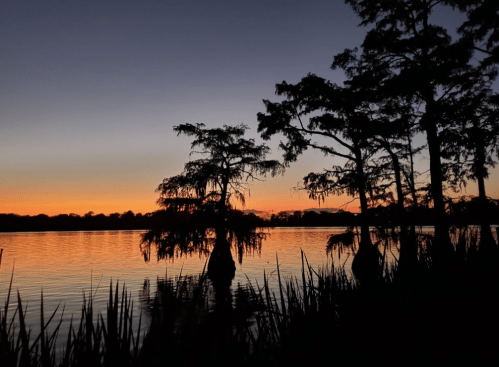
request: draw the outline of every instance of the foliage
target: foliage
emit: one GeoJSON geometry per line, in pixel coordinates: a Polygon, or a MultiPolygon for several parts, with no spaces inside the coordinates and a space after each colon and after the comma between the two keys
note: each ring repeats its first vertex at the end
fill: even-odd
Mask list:
{"type": "Polygon", "coordinates": [[[447,1],[452,5],[456,6],[462,11],[467,12],[467,19],[458,30],[466,38],[472,40],[475,44],[475,49],[486,55],[481,64],[486,67],[499,62],[499,3],[494,0],[482,0],[478,1],[458,0],[447,1]]]}
{"type": "Polygon", "coordinates": [[[283,170],[281,166],[276,160],[265,160],[265,156],[271,151],[265,144],[257,145],[253,139],[243,139],[244,133],[249,128],[245,125],[231,126],[226,125],[222,128],[204,129],[204,124],[184,124],[174,127],[174,131],[179,135],[184,134],[195,138],[191,144],[192,154],[196,153],[205,157],[185,163],[183,174],[164,179],[157,189],[160,194],[159,204],[166,209],[171,209],[175,211],[192,211],[196,209],[216,208],[220,210],[220,206],[229,207],[233,198],[245,204],[245,195],[249,190],[245,183],[249,180],[258,179],[257,175],[265,175],[270,172],[273,176],[283,170]]]}
{"type": "Polygon", "coordinates": [[[271,149],[263,144],[257,145],[253,139],[244,139],[247,125],[227,126],[210,129],[204,128],[204,124],[185,124],[174,127],[174,131],[179,135],[194,136],[191,146],[191,154],[198,154],[201,158],[187,162],[184,166],[184,170],[181,174],[164,179],[156,190],[161,195],[157,203],[163,207],[165,219],[158,227],[144,234],[141,247],[147,261],[150,257],[151,245],[156,244],[158,259],[197,253],[207,255],[215,244],[217,239],[226,238],[238,248],[239,260],[242,261],[242,254],[248,247],[259,249],[265,234],[256,231],[255,221],[246,221],[254,226],[243,225],[245,221],[250,218],[232,208],[233,202],[238,201],[244,205],[246,196],[249,192],[248,181],[257,180],[269,173],[273,176],[283,171],[283,167],[278,161],[264,159],[271,149]]]}
{"type": "Polygon", "coordinates": [[[499,154],[499,126],[497,122],[499,117],[499,96],[490,89],[490,82],[477,81],[477,85],[466,91],[459,101],[446,111],[446,118],[455,121],[455,126],[440,133],[446,143],[442,155],[450,161],[455,182],[459,180],[462,185],[466,185],[467,180],[482,180],[488,178],[488,169],[495,166],[494,158],[499,154]]]}
{"type": "Polygon", "coordinates": [[[473,37],[462,37],[453,41],[445,28],[435,23],[432,14],[436,8],[446,4],[455,5],[453,1],[427,0],[410,1],[406,0],[384,1],[362,0],[346,0],[361,19],[361,26],[371,26],[364,40],[360,57],[355,50],[346,50],[335,58],[334,66],[343,68],[349,78],[348,83],[358,88],[366,87],[373,88],[379,101],[401,99],[411,107],[418,130],[425,133],[430,160],[431,200],[436,212],[436,236],[443,256],[450,253],[450,242],[447,232],[444,192],[447,185],[454,189],[463,184],[463,167],[452,160],[446,161],[446,149],[456,145],[454,140],[449,139],[449,132],[462,125],[459,118],[449,116],[460,107],[470,103],[470,90],[475,90],[480,85],[486,85],[498,75],[494,67],[475,67],[472,62],[475,47],[473,37]],[[358,74],[359,66],[367,70],[367,76],[358,74]],[[369,84],[368,80],[375,80],[374,84],[369,84]]]}

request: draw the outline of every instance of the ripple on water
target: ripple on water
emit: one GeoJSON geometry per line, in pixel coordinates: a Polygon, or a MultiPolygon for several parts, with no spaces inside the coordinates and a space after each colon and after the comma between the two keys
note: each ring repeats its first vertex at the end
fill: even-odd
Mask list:
{"type": "MultiPolygon", "coordinates": [[[[24,306],[28,306],[27,321],[33,327],[32,335],[36,335],[39,331],[40,296],[43,289],[45,317],[49,317],[58,304],[65,308],[62,328],[59,340],[62,341],[67,333],[71,316],[79,317],[84,292],[94,294],[94,311],[105,312],[110,281],[124,283],[134,302],[135,323],[137,328],[139,314],[141,310],[140,298],[144,293],[144,284],[150,281],[150,289],[154,292],[157,277],[164,278],[166,273],[170,276],[194,274],[200,273],[206,261],[204,257],[177,258],[172,261],[153,261],[145,263],[139,248],[140,238],[143,231],[93,231],[91,232],[50,232],[0,233],[0,247],[4,249],[0,273],[0,305],[5,303],[12,270],[14,266],[13,291],[19,290],[24,306]]],[[[242,264],[237,264],[236,276],[233,282],[233,289],[238,283],[245,284],[249,278],[254,283],[263,284],[263,271],[270,277],[270,285],[277,285],[276,258],[277,253],[282,277],[301,274],[301,249],[304,251],[310,264],[314,267],[326,265],[330,259],[326,256],[325,247],[329,234],[342,232],[345,228],[276,228],[269,231],[271,235],[263,243],[261,253],[244,257],[242,264]]],[[[15,297],[11,298],[12,311],[16,305],[15,297]]],[[[142,328],[147,329],[147,321],[142,328]]]]}

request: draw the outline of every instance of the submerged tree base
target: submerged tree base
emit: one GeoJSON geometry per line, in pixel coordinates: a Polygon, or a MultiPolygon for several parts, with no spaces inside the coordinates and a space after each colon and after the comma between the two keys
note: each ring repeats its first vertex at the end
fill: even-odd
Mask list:
{"type": "Polygon", "coordinates": [[[207,273],[209,278],[213,284],[215,289],[227,289],[231,286],[232,280],[235,276],[236,268],[231,252],[230,245],[227,241],[217,241],[209,259],[207,273]]]}
{"type": "Polygon", "coordinates": [[[382,256],[376,246],[369,244],[370,245],[361,246],[359,250],[355,255],[352,264],[352,272],[361,285],[369,286],[375,284],[379,279],[382,274],[382,270],[383,270],[381,262],[382,256]]]}

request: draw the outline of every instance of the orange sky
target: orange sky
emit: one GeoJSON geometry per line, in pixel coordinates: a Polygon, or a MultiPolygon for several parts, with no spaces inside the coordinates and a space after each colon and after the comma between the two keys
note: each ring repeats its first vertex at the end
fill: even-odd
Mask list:
{"type": "MultiPolygon", "coordinates": [[[[112,168],[109,173],[93,169],[80,177],[67,178],[63,170],[48,172],[32,172],[32,181],[27,181],[20,177],[19,179],[11,178],[10,185],[5,185],[0,193],[0,212],[24,215],[73,213],[82,215],[90,211],[107,214],[115,212],[121,213],[130,210],[136,213],[146,213],[160,209],[156,204],[158,195],[154,190],[164,177],[181,173],[182,162],[171,168],[163,162],[156,170],[151,168],[144,171],[143,166],[129,164],[123,169],[112,168]]],[[[301,210],[319,206],[317,201],[309,199],[306,192],[293,189],[307,170],[320,171],[328,161],[316,152],[307,152],[302,159],[289,167],[283,176],[267,177],[265,181],[249,183],[245,209],[251,209],[274,212],[285,210],[301,210]]],[[[350,201],[348,197],[330,197],[320,206],[324,208],[336,208],[350,201]]],[[[353,203],[344,209],[357,211],[357,206],[353,203]]],[[[243,209],[242,203],[235,203],[236,208],[243,209]]],[[[185,156],[185,162],[189,159],[187,150],[185,156]]]]}
{"type": "MultiPolygon", "coordinates": [[[[160,208],[155,204],[159,194],[153,192],[163,177],[181,173],[181,164],[176,171],[159,167],[157,172],[151,172],[147,175],[140,171],[113,175],[97,174],[98,181],[86,180],[79,182],[65,180],[63,177],[52,174],[51,178],[41,175],[36,176],[32,182],[25,182],[23,186],[16,186],[16,181],[4,186],[0,193],[0,213],[16,213],[22,215],[34,215],[43,213],[49,215],[76,213],[82,215],[90,211],[107,214],[117,212],[121,213],[130,210],[136,213],[148,213],[160,208]]],[[[276,213],[283,210],[301,210],[318,207],[317,201],[310,200],[306,192],[293,189],[307,171],[320,172],[328,161],[315,152],[307,152],[302,159],[290,166],[283,176],[269,177],[264,181],[250,184],[245,208],[276,213]]],[[[354,212],[358,212],[358,202],[344,195],[339,197],[331,196],[319,207],[326,208],[340,208],[354,212]]],[[[488,196],[499,198],[499,170],[494,169],[487,184],[488,196]]],[[[471,181],[463,193],[452,195],[476,195],[476,184],[471,181]]],[[[235,203],[236,208],[243,209],[241,203],[235,203]]]]}
{"type": "MultiPolygon", "coordinates": [[[[344,72],[329,69],[334,56],[345,49],[361,46],[366,33],[352,9],[341,1],[322,1],[311,4],[303,1],[281,1],[223,2],[214,6],[200,0],[193,6],[183,2],[128,2],[126,7],[120,2],[85,1],[75,2],[45,0],[36,2],[15,2],[15,7],[0,12],[0,41],[2,53],[2,97],[0,103],[0,213],[15,213],[23,215],[74,213],[150,212],[158,209],[154,190],[163,178],[180,174],[189,157],[191,139],[176,136],[172,127],[184,123],[204,123],[208,128],[244,123],[250,127],[245,137],[262,142],[257,130],[257,113],[266,111],[262,99],[281,101],[281,97],[275,95],[275,84],[284,81],[295,83],[311,72],[339,84],[345,80],[344,72]]],[[[319,172],[343,161],[324,157],[316,152],[306,152],[281,176],[252,185],[246,208],[266,211],[301,210],[318,206],[317,202],[308,199],[306,193],[292,190],[308,172],[319,172]]],[[[463,23],[464,15],[445,6],[434,8],[435,20],[455,37],[455,30],[463,23]]],[[[494,171],[487,187],[489,196],[499,197],[499,175],[494,171]]],[[[322,207],[337,208],[352,200],[347,197],[330,197],[322,207]]],[[[266,143],[273,149],[270,159],[283,159],[278,147],[281,137],[276,136],[266,143]]],[[[424,154],[417,157],[418,171],[427,171],[428,160],[424,154]]],[[[359,205],[351,203],[343,209],[357,211],[359,205]]],[[[465,194],[474,194],[476,190],[472,182],[465,194]]],[[[424,139],[414,139],[418,146],[424,144],[424,139]]]]}

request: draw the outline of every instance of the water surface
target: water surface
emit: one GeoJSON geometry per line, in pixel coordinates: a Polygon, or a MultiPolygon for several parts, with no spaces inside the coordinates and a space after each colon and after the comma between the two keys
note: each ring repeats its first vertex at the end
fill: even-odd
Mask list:
{"type": "MultiPolygon", "coordinates": [[[[198,274],[202,271],[207,258],[197,256],[157,262],[154,257],[151,262],[146,263],[139,249],[140,237],[144,231],[96,231],[92,232],[50,232],[0,233],[0,248],[4,249],[0,272],[0,306],[5,303],[10,278],[13,270],[13,291],[19,290],[23,303],[23,307],[27,306],[27,321],[33,328],[33,335],[39,331],[40,296],[43,289],[45,317],[48,317],[59,304],[65,307],[61,337],[67,334],[68,322],[73,314],[77,319],[81,310],[84,291],[88,296],[91,290],[94,297],[94,311],[103,313],[107,303],[110,280],[124,282],[134,302],[135,324],[138,325],[138,316],[141,310],[141,298],[149,283],[153,293],[157,277],[184,275],[198,274]]],[[[277,277],[276,254],[278,258],[282,277],[301,274],[301,249],[305,253],[310,264],[315,268],[331,263],[331,257],[326,255],[325,246],[329,234],[343,232],[345,228],[276,228],[269,231],[270,235],[263,243],[261,253],[245,256],[242,263],[237,265],[236,276],[232,283],[234,289],[238,283],[245,284],[248,279],[254,283],[262,284],[264,271],[275,286],[277,277]]],[[[13,311],[16,305],[16,297],[11,297],[10,303],[13,311]]],[[[351,262],[352,256],[346,254],[341,261],[351,262]]],[[[147,317],[143,323],[143,329],[147,328],[147,317]]],[[[59,311],[57,318],[62,317],[59,311]]]]}

